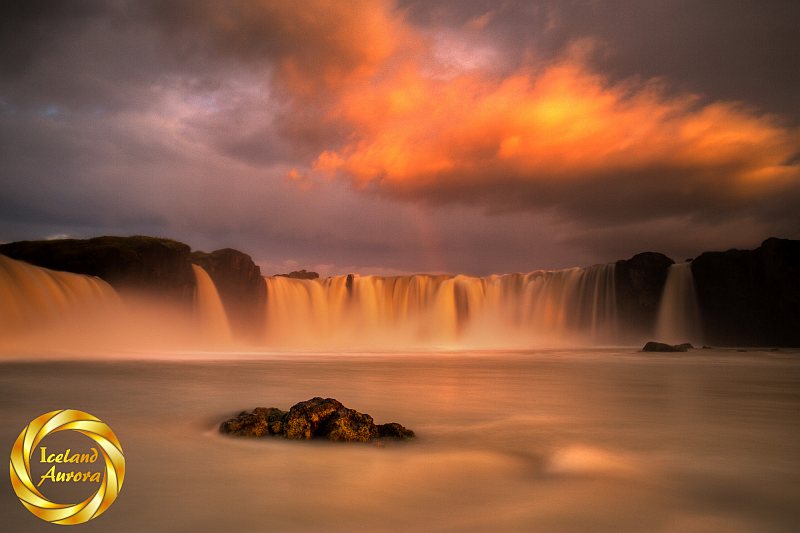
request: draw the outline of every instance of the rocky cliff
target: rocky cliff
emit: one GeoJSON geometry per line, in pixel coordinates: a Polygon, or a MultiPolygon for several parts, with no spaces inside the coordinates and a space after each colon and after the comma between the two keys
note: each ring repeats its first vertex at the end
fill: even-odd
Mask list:
{"type": "Polygon", "coordinates": [[[264,302],[266,290],[260,267],[255,264],[250,256],[234,249],[226,248],[209,253],[197,251],[191,254],[192,262],[204,268],[214,282],[224,306],[234,332],[248,338],[258,338],[264,319],[264,302]]]}
{"type": "Polygon", "coordinates": [[[636,255],[629,259],[617,261],[615,265],[615,281],[618,315],[624,331],[619,333],[624,341],[635,339],[642,335],[651,335],[653,331],[663,290],[666,280],[669,268],[675,261],[660,253],[650,252],[645,252],[636,255]]]}
{"type": "Polygon", "coordinates": [[[754,250],[731,250],[723,252],[705,252],[692,261],[692,270],[702,318],[705,342],[714,344],[737,345],[761,345],[800,346],[800,241],[772,238],[764,241],[760,247],[754,250]]]}
{"type": "Polygon", "coordinates": [[[123,237],[110,237],[106,236],[84,240],[71,239],[40,241],[23,241],[0,245],[0,254],[46,268],[100,277],[121,292],[132,290],[161,295],[191,306],[195,283],[191,267],[190,246],[173,240],[141,236],[123,237]]]}

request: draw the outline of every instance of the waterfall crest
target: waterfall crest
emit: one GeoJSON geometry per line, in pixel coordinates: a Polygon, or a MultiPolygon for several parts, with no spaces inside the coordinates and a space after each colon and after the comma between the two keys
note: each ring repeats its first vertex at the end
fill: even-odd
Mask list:
{"type": "Polygon", "coordinates": [[[685,342],[700,342],[701,333],[699,308],[696,295],[690,262],[672,264],[670,267],[660,303],[656,325],[656,338],[664,342],[675,344],[685,342]]]}
{"type": "Polygon", "coordinates": [[[617,332],[617,311],[614,281],[614,263],[584,268],[482,277],[431,275],[420,275],[387,277],[350,275],[311,280],[276,277],[266,277],[266,343],[282,346],[308,346],[323,345],[344,346],[462,346],[495,347],[613,342],[617,332]]]}

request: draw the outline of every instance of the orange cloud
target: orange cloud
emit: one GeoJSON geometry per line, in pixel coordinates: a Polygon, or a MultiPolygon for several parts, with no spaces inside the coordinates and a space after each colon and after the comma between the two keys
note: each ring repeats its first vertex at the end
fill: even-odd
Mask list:
{"type": "Polygon", "coordinates": [[[188,3],[185,7],[197,15],[187,24],[222,51],[240,60],[267,61],[273,89],[284,97],[276,123],[282,132],[300,139],[314,152],[308,169],[297,167],[286,179],[307,190],[316,179],[344,179],[360,189],[406,198],[479,205],[494,211],[547,208],[574,215],[631,221],[637,217],[730,213],[763,200],[785,213],[781,198],[800,197],[800,172],[795,161],[800,139],[798,131],[780,123],[778,119],[733,102],[708,101],[697,95],[669,93],[668,80],[612,80],[591,67],[592,53],[603,46],[585,38],[568,46],[559,60],[544,64],[530,63],[501,73],[488,59],[500,57],[500,52],[475,36],[492,22],[492,12],[439,35],[414,27],[390,1],[341,2],[313,0],[299,9],[293,4],[274,0],[188,3]],[[469,43],[476,43],[481,61],[470,61],[469,43]]]}
{"type": "Polygon", "coordinates": [[[414,63],[407,63],[390,76],[358,89],[343,91],[333,112],[352,126],[352,139],[342,148],[321,153],[314,164],[316,172],[350,178],[361,188],[374,184],[384,189],[424,194],[427,187],[449,183],[453,185],[482,182],[488,188],[500,181],[534,184],[603,179],[613,173],[641,173],[641,180],[650,179],[647,172],[654,168],[681,169],[675,179],[722,179],[740,189],[748,180],[779,180],[797,177],[797,168],[783,165],[797,151],[797,133],[780,126],[774,120],[728,103],[700,104],[694,96],[667,97],[656,83],[631,83],[613,84],[575,60],[567,59],[539,70],[525,69],[499,80],[473,71],[448,80],[424,76],[414,63]]]}
{"type": "Polygon", "coordinates": [[[669,205],[684,202],[695,206],[719,197],[736,206],[763,195],[773,195],[789,187],[796,192],[800,178],[797,165],[788,164],[798,153],[798,132],[779,123],[777,119],[732,102],[708,102],[695,95],[669,95],[663,82],[634,80],[613,82],[587,65],[585,46],[574,47],[561,60],[545,65],[525,66],[503,76],[480,67],[454,72],[452,63],[438,69],[432,44],[386,3],[367,2],[357,9],[349,3],[321,2],[308,12],[283,7],[283,3],[266,2],[259,16],[277,18],[269,23],[280,29],[282,46],[276,47],[281,82],[298,96],[313,95],[320,123],[337,123],[346,134],[319,152],[310,168],[312,176],[350,180],[356,187],[399,196],[479,204],[491,209],[515,209],[552,205],[579,208],[572,195],[593,194],[595,201],[627,198],[629,202],[651,201],[665,194],[669,205]]]}

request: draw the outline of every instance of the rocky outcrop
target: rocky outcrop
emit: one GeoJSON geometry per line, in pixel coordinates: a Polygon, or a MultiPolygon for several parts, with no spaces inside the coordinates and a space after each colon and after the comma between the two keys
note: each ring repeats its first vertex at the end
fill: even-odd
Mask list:
{"type": "Polygon", "coordinates": [[[215,284],[234,332],[247,338],[257,338],[264,320],[264,309],[265,287],[260,268],[255,264],[250,256],[235,249],[225,248],[208,253],[199,251],[192,252],[190,261],[204,268],[215,284]]]}
{"type": "Polygon", "coordinates": [[[101,237],[84,240],[69,239],[41,241],[22,241],[0,245],[0,254],[46,268],[100,277],[119,291],[134,290],[166,296],[190,305],[192,301],[195,283],[190,261],[190,247],[174,240],[140,236],[126,237],[101,237]]]}
{"type": "Polygon", "coordinates": [[[695,348],[689,343],[685,343],[674,345],[659,342],[651,341],[646,343],[642,349],[643,352],[686,352],[690,349],[695,348]]]}
{"type": "Polygon", "coordinates": [[[309,400],[297,403],[286,412],[274,407],[266,408],[257,408],[250,412],[242,412],[238,416],[220,423],[220,433],[238,436],[253,437],[275,436],[293,440],[302,440],[321,439],[346,442],[367,442],[383,439],[406,440],[415,437],[414,432],[397,423],[391,423],[376,425],[371,416],[346,407],[335,399],[316,397],[309,400]]]}
{"type": "Polygon", "coordinates": [[[615,284],[619,319],[632,339],[651,334],[654,329],[661,297],[666,280],[669,268],[675,261],[660,253],[652,252],[645,252],[636,255],[629,259],[617,261],[615,265],[615,284]]]}
{"type": "Polygon", "coordinates": [[[692,271],[703,323],[704,338],[708,342],[719,345],[762,346],[774,345],[787,346],[800,346],[800,241],[772,238],[764,241],[760,247],[754,250],[731,250],[723,252],[706,252],[695,258],[692,264],[692,271]]]}
{"type": "Polygon", "coordinates": [[[303,269],[298,271],[293,271],[287,274],[277,274],[277,276],[290,278],[297,279],[302,279],[309,280],[318,279],[320,275],[316,272],[310,271],[303,269]]]}

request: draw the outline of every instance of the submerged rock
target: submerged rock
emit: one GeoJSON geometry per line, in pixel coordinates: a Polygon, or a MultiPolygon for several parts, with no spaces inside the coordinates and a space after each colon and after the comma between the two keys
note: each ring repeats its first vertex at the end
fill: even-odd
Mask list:
{"type": "Polygon", "coordinates": [[[686,352],[694,347],[689,343],[684,343],[676,345],[672,345],[659,342],[651,341],[646,343],[642,349],[643,352],[686,352]]]}
{"type": "Polygon", "coordinates": [[[407,440],[415,436],[414,432],[397,423],[391,423],[376,425],[371,416],[346,407],[338,401],[332,398],[316,397],[293,405],[287,412],[276,408],[256,408],[251,412],[244,411],[235,417],[220,423],[220,433],[248,437],[280,436],[288,439],[297,440],[326,439],[332,441],[359,442],[368,442],[383,439],[407,440]]]}

